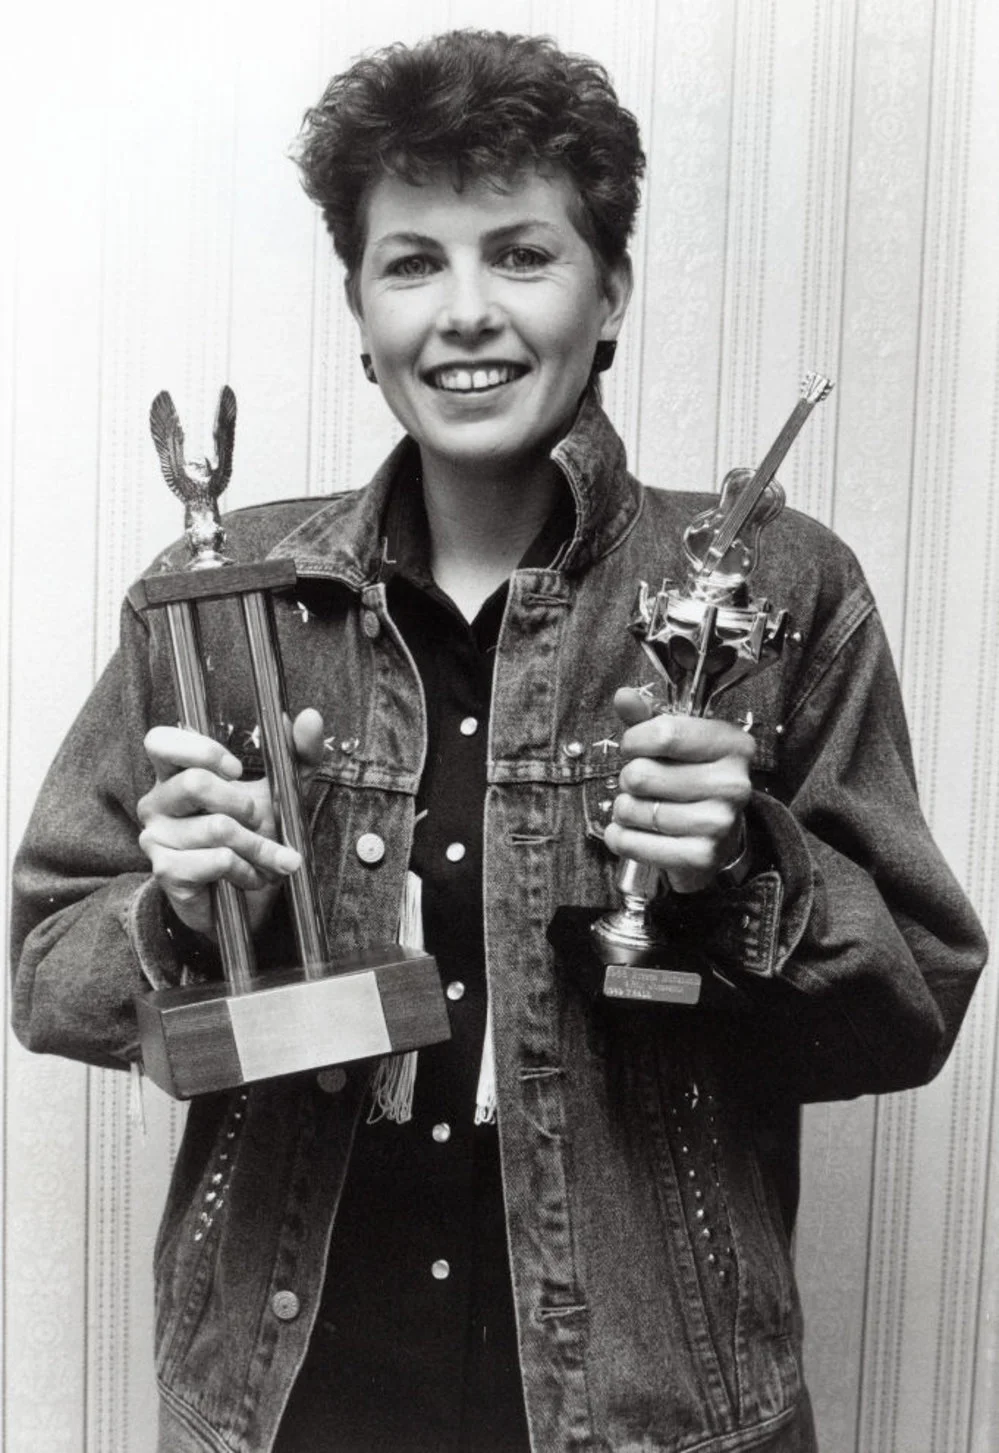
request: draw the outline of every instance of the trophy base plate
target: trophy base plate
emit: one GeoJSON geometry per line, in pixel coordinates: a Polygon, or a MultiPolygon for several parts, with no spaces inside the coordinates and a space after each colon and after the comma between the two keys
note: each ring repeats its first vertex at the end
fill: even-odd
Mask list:
{"type": "Polygon", "coordinates": [[[171,988],[140,995],[136,1001],[144,1073],[169,1095],[179,1099],[226,1090],[257,1081],[381,1055],[399,1053],[450,1039],[450,1026],[439,973],[431,956],[390,944],[330,963],[320,977],[306,978],[300,969],[260,975],[249,992],[236,994],[225,984],[171,988]]]}
{"type": "Polygon", "coordinates": [[[635,946],[622,944],[618,955],[601,928],[606,919],[606,910],[564,906],[557,910],[548,931],[548,940],[578,975],[584,988],[591,996],[617,1000],[630,1000],[684,1007],[712,1002],[713,997],[711,973],[692,972],[670,963],[673,952],[669,944],[635,946]]]}

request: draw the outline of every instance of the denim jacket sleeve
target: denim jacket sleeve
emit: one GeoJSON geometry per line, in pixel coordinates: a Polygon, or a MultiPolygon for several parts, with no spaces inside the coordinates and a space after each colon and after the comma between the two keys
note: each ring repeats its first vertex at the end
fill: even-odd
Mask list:
{"type": "Polygon", "coordinates": [[[920,808],[899,685],[881,621],[863,581],[841,600],[837,614],[786,702],[779,740],[779,767],[754,794],[749,811],[754,839],[771,865],[733,894],[715,894],[695,912],[708,929],[714,960],[730,968],[756,1012],[731,1030],[762,1083],[805,1101],[903,1089],[931,1079],[951,1049],[984,959],[987,945],[975,914],[933,840],[920,808]]]}
{"type": "Polygon", "coordinates": [[[138,1056],[132,996],[147,987],[163,987],[179,979],[181,968],[164,912],[165,901],[148,872],[148,862],[138,846],[137,800],[152,786],[153,774],[141,744],[151,721],[171,719],[170,703],[155,700],[146,628],[127,604],[123,609],[121,643],[64,742],[46,778],[13,869],[14,899],[12,919],[13,1023],[19,1038],[31,1050],[56,1053],[104,1066],[120,1067],[138,1056]]]}

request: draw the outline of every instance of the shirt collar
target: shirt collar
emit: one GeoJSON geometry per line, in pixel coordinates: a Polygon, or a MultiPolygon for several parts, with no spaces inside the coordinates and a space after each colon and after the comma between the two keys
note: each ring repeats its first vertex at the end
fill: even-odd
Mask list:
{"type": "MultiPolygon", "coordinates": [[[[558,541],[551,541],[554,552],[546,562],[525,559],[522,563],[573,573],[580,571],[614,547],[634,525],[642,503],[638,484],[627,472],[624,446],[603,411],[593,390],[588,390],[570,432],[554,447],[551,457],[567,481],[575,509],[574,527],[570,534],[561,523],[558,541]]],[[[300,575],[340,580],[357,591],[384,578],[386,549],[383,523],[395,482],[416,475],[419,451],[408,435],[395,447],[366,488],[334,496],[272,548],[270,558],[292,557],[300,575]]],[[[546,526],[528,554],[547,547],[546,526]]]]}

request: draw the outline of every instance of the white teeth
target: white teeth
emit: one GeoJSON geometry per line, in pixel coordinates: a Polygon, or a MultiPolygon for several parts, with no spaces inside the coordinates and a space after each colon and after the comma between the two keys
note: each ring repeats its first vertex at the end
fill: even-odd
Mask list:
{"type": "Polygon", "coordinates": [[[434,379],[436,386],[446,391],[463,392],[483,391],[489,388],[511,381],[518,376],[518,371],[514,366],[499,365],[471,370],[463,368],[451,368],[438,371],[434,379]]]}

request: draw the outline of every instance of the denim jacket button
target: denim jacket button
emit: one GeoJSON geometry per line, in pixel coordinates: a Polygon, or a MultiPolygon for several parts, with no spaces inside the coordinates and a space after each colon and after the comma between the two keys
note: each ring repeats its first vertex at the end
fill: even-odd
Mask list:
{"type": "Polygon", "coordinates": [[[341,1066],[334,1066],[320,1071],[317,1075],[317,1083],[320,1089],[329,1095],[335,1095],[342,1091],[347,1082],[347,1073],[341,1066]]]}
{"type": "Polygon", "coordinates": [[[378,863],[384,858],[386,849],[384,841],[378,834],[371,832],[365,832],[358,837],[355,847],[358,858],[364,863],[373,865],[378,863]]]}
{"type": "Polygon", "coordinates": [[[364,635],[370,639],[374,639],[378,637],[381,627],[379,619],[377,615],[374,611],[365,609],[362,613],[362,628],[364,635]]]}
{"type": "Polygon", "coordinates": [[[289,1322],[298,1317],[300,1310],[300,1301],[297,1295],[289,1290],[280,1290],[274,1294],[271,1303],[271,1308],[275,1316],[282,1321],[289,1322]]]}

